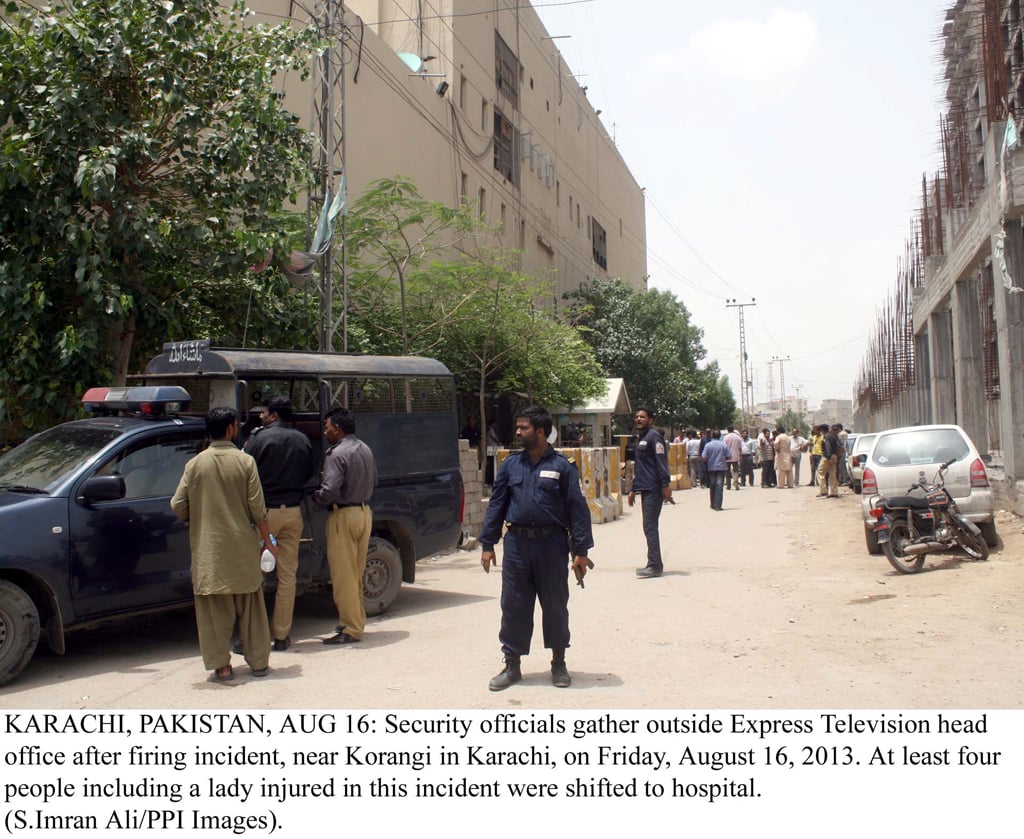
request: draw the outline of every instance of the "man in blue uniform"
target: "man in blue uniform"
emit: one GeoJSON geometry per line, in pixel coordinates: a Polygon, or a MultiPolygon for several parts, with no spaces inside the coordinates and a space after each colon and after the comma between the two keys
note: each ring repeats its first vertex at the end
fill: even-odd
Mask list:
{"type": "Polygon", "coordinates": [[[648,406],[639,406],[635,415],[637,438],[634,459],[634,478],[632,488],[628,495],[628,506],[633,507],[637,492],[641,497],[641,505],[644,534],[647,542],[647,564],[636,571],[637,576],[643,578],[659,577],[663,572],[663,563],[660,548],[659,521],[663,503],[671,499],[670,476],[665,438],[653,425],[654,415],[648,406]]]}
{"type": "Polygon", "coordinates": [[[520,657],[529,653],[533,633],[535,601],[541,601],[544,646],[552,650],[551,681],[557,687],[568,687],[572,682],[565,663],[565,649],[569,646],[568,603],[568,561],[571,553],[573,573],[582,581],[589,566],[588,551],[593,545],[590,513],[581,490],[578,472],[572,464],[547,443],[553,423],[547,410],[534,405],[521,411],[516,420],[516,435],[524,447],[506,458],[495,479],[480,538],[482,567],[487,573],[496,561],[494,545],[501,537],[502,525],[508,521],[502,564],[501,623],[499,638],[505,663],[504,669],[488,683],[491,690],[502,690],[521,680],[520,657]]]}

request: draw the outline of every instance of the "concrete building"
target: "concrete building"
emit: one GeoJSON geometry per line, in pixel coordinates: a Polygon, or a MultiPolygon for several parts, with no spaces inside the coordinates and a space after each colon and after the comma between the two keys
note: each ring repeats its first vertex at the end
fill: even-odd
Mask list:
{"type": "Polygon", "coordinates": [[[1024,414],[1024,264],[1024,151],[1016,137],[1024,112],[1024,35],[1021,0],[956,0],[947,11],[942,36],[948,110],[940,120],[944,168],[923,186],[920,222],[892,303],[879,325],[859,383],[856,425],[860,431],[917,423],[958,423],[969,433],[980,450],[994,456],[990,472],[1003,503],[1024,514],[1024,441],[1020,419],[1024,414]]]}
{"type": "MultiPolygon", "coordinates": [[[[303,5],[290,0],[250,0],[250,6],[271,24],[290,19],[300,24],[332,14],[331,34],[344,75],[343,84],[332,87],[333,100],[327,107],[344,139],[344,161],[350,202],[356,200],[372,180],[401,174],[413,179],[423,197],[456,207],[461,200],[471,201],[488,225],[499,228],[502,247],[522,251],[520,270],[553,277],[556,306],[565,292],[594,277],[619,277],[638,289],[645,287],[647,274],[644,196],[590,102],[531,5],[520,0],[436,0],[428,5],[414,0],[329,0],[303,5]]],[[[286,80],[287,104],[309,121],[326,96],[315,74],[312,81],[286,80]]]]}

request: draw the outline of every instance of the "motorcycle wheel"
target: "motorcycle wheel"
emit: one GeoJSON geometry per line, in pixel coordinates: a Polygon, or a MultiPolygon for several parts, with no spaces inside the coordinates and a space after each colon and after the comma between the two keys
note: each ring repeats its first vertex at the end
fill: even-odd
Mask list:
{"type": "Polygon", "coordinates": [[[900,521],[893,521],[890,527],[889,540],[883,544],[884,551],[888,561],[897,571],[908,574],[920,572],[924,564],[925,555],[910,555],[904,554],[903,549],[906,544],[911,538],[907,523],[900,521]]]}
{"type": "Polygon", "coordinates": [[[981,534],[976,535],[957,525],[955,538],[959,546],[972,558],[978,560],[987,560],[989,556],[989,549],[985,540],[981,534]]]}

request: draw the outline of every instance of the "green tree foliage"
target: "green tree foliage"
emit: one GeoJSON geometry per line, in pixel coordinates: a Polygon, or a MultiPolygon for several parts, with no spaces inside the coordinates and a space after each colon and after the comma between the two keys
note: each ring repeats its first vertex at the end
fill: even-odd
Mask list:
{"type": "Polygon", "coordinates": [[[779,417],[777,424],[782,425],[788,433],[794,428],[799,429],[801,435],[808,438],[810,431],[810,427],[803,414],[789,409],[779,417]]]}
{"type": "Polygon", "coordinates": [[[353,206],[347,221],[349,257],[349,331],[362,351],[430,355],[444,362],[455,375],[460,391],[480,395],[480,417],[486,416],[486,395],[509,395],[550,405],[579,402],[600,393],[604,383],[592,352],[574,328],[538,302],[552,299],[550,282],[514,271],[510,256],[488,247],[490,232],[482,228],[469,204],[456,209],[421,198],[414,184],[404,177],[376,181],[353,206]]]}
{"type": "Polygon", "coordinates": [[[137,336],[156,344],[179,323],[191,324],[214,311],[226,321],[226,304],[281,295],[247,268],[281,243],[273,214],[308,180],[309,136],[282,106],[282,74],[305,68],[315,33],[255,25],[241,3],[228,12],[214,0],[61,0],[46,8],[10,2],[0,28],[0,311],[5,326],[0,355],[0,418],[6,418],[10,435],[66,417],[83,386],[110,377],[119,381],[136,361],[137,336]]]}
{"type": "Polygon", "coordinates": [[[732,420],[736,405],[726,378],[721,376],[716,362],[699,367],[706,354],[702,343],[703,331],[692,324],[686,307],[669,292],[657,290],[637,291],[620,279],[596,279],[567,294],[574,320],[594,350],[599,363],[607,375],[624,379],[633,405],[647,404],[654,410],[660,425],[679,427],[689,424],[721,427],[732,420]]]}

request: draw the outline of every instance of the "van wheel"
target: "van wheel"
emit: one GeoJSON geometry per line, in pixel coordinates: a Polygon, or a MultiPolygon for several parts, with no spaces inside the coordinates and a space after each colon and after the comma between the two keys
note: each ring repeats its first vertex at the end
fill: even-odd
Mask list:
{"type": "Polygon", "coordinates": [[[366,565],[363,578],[363,597],[365,613],[369,616],[381,614],[393,603],[400,590],[403,572],[401,558],[397,548],[390,542],[383,538],[371,537],[367,552],[366,565]]]}
{"type": "Polygon", "coordinates": [[[882,547],[879,543],[873,528],[865,526],[865,540],[868,553],[872,555],[880,555],[883,551],[882,547]]]}
{"type": "Polygon", "coordinates": [[[0,686],[15,678],[29,662],[37,647],[40,635],[40,622],[37,609],[30,597],[19,587],[5,580],[0,580],[0,686]]]}
{"type": "Polygon", "coordinates": [[[978,522],[977,525],[986,544],[990,548],[998,546],[998,537],[994,520],[986,522],[978,522]]]}

